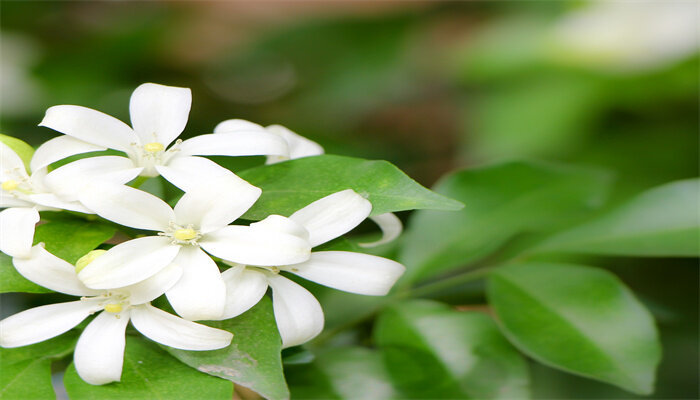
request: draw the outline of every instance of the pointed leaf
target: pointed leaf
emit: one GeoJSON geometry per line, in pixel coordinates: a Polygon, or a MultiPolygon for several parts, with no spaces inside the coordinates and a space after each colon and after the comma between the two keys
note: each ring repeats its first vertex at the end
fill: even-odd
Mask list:
{"type": "Polygon", "coordinates": [[[538,162],[516,161],[460,171],[450,175],[437,184],[436,191],[465,203],[465,208],[458,212],[421,211],[414,214],[408,225],[398,260],[407,266],[407,270],[403,280],[407,282],[414,281],[443,273],[476,261],[495,251],[511,238],[519,233],[548,231],[564,226],[602,203],[607,193],[609,185],[609,176],[601,171],[538,162]]]}
{"type": "Polygon", "coordinates": [[[133,399],[152,399],[185,400],[196,399],[229,400],[233,397],[233,385],[229,382],[200,373],[178,362],[152,342],[136,337],[128,336],[122,373],[120,382],[101,386],[91,385],[83,381],[78,375],[72,362],[64,375],[64,384],[71,400],[92,399],[108,400],[133,399]]]}
{"type": "Polygon", "coordinates": [[[332,348],[318,355],[312,364],[297,365],[285,368],[293,398],[306,399],[333,399],[382,400],[402,397],[393,386],[389,375],[385,368],[381,352],[359,347],[346,347],[344,348],[332,348]]]}
{"type": "Polygon", "coordinates": [[[546,241],[535,250],[542,252],[568,252],[636,256],[679,256],[696,257],[700,255],[700,178],[671,183],[646,191],[608,213],[582,225],[556,235],[546,241]]]}
{"type": "Polygon", "coordinates": [[[263,194],[255,204],[242,218],[260,220],[273,213],[288,216],[316,200],[341,190],[352,189],[364,196],[372,203],[372,215],[378,215],[389,212],[417,209],[457,210],[463,207],[461,203],[428,190],[413,180],[387,161],[375,161],[330,155],[313,156],[247,170],[240,173],[240,177],[263,189],[263,194]]]}
{"type": "Polygon", "coordinates": [[[506,399],[525,398],[529,396],[529,380],[526,362],[500,333],[495,323],[486,314],[458,312],[443,304],[430,301],[415,300],[397,304],[388,308],[379,316],[375,328],[374,336],[377,344],[383,349],[387,368],[394,379],[397,386],[401,388],[405,396],[439,398],[506,399]]]}
{"type": "Polygon", "coordinates": [[[510,266],[495,270],[489,278],[488,297],[500,321],[504,333],[519,349],[541,362],[566,371],[613,384],[638,394],[650,394],[653,389],[656,368],[660,359],[661,351],[657,331],[651,315],[624,284],[607,271],[595,268],[563,264],[530,263],[510,266]]]}
{"type": "Polygon", "coordinates": [[[257,305],[238,317],[224,321],[206,322],[206,325],[226,330],[234,334],[231,345],[223,349],[211,351],[193,352],[164,347],[172,355],[186,364],[203,372],[226,379],[257,392],[267,399],[273,400],[289,398],[289,394],[282,371],[281,353],[281,340],[275,324],[271,301],[266,296],[257,305]]]}

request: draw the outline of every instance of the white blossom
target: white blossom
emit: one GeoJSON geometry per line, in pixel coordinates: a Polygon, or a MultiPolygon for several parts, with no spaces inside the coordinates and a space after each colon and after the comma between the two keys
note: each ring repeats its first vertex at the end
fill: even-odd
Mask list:
{"type": "Polygon", "coordinates": [[[78,276],[89,288],[106,289],[134,284],[157,273],[172,262],[183,268],[183,276],[166,294],[175,311],[184,318],[194,320],[219,318],[222,314],[225,302],[225,285],[215,261],[206,253],[232,262],[270,266],[302,262],[309,258],[310,246],[308,241],[296,235],[273,229],[266,220],[246,226],[229,225],[246,211],[260,196],[261,190],[230,174],[230,176],[209,179],[187,191],[173,208],[160,199],[148,193],[124,185],[106,185],[81,197],[81,201],[103,218],[137,229],[156,231],[158,235],[138,238],[117,245],[80,272],[78,276]]]}
{"type": "MultiPolygon", "coordinates": [[[[273,291],[273,308],[279,331],[285,347],[301,344],[311,339],[321,332],[324,322],[321,306],[311,293],[289,279],[279,275],[282,270],[329,287],[349,292],[367,295],[385,295],[405,270],[404,266],[392,260],[367,254],[342,251],[314,251],[308,260],[300,263],[269,266],[235,264],[222,274],[227,288],[225,311],[221,319],[231,318],[242,313],[257,303],[265,293],[269,284],[273,291]]],[[[308,239],[313,246],[321,245],[351,230],[366,218],[371,210],[371,203],[351,190],[345,190],[325,197],[308,205],[287,218],[275,220],[276,228],[308,239]]]]}
{"type": "Polygon", "coordinates": [[[0,208],[7,208],[0,213],[0,251],[14,257],[28,256],[32,244],[35,224],[39,221],[39,211],[50,211],[67,210],[85,213],[93,213],[76,199],[84,191],[89,189],[90,183],[94,181],[120,183],[125,183],[137,176],[141,169],[128,168],[121,157],[105,157],[99,162],[87,166],[85,160],[80,160],[58,168],[49,173],[46,166],[28,172],[21,158],[6,144],[0,142],[0,208]]]}
{"type": "MultiPolygon", "coordinates": [[[[142,168],[140,175],[146,177],[162,176],[185,191],[191,176],[206,177],[212,173],[221,174],[224,169],[208,159],[193,156],[200,155],[244,156],[251,155],[286,155],[288,150],[285,142],[275,134],[243,131],[235,135],[219,134],[205,134],[183,141],[176,139],[184,129],[187,122],[191,104],[191,89],[146,83],[139,86],[132,94],[129,107],[133,128],[113,117],[89,108],[72,105],[60,105],[49,108],[40,125],[66,134],[53,139],[38,148],[31,168],[39,168],[71,155],[108,149],[124,152],[128,158],[130,168],[142,168]]],[[[98,163],[101,157],[93,157],[91,162],[98,163]]]]}
{"type": "Polygon", "coordinates": [[[151,306],[149,302],[160,296],[180,279],[183,270],[175,265],[171,265],[145,280],[133,285],[105,290],[97,290],[86,287],[76,276],[76,270],[100,259],[101,250],[94,251],[79,260],[76,267],[46,251],[41,244],[33,247],[31,257],[13,260],[18,271],[29,280],[53,290],[71,295],[82,296],[80,300],[37,307],[19,313],[0,321],[0,346],[10,348],[34,344],[59,335],[73,328],[90,315],[99,313],[87,326],[80,336],[74,354],[74,363],[79,376],[89,384],[99,385],[120,380],[125,346],[125,329],[130,320],[134,328],[150,339],[171,347],[187,350],[212,350],[228,346],[233,338],[231,333],[182,319],[151,306]]]}

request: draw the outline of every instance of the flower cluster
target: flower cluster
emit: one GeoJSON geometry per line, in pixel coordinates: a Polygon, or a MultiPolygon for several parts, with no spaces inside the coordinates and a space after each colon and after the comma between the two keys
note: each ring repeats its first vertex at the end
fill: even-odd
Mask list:
{"type": "MultiPolygon", "coordinates": [[[[50,107],[40,125],[64,133],[40,146],[31,158],[29,173],[20,157],[8,146],[0,142],[0,208],[0,250],[12,257],[15,268],[24,277],[51,290],[80,297],[78,301],[40,306],[0,320],[0,347],[19,347],[46,340],[74,328],[91,314],[99,313],[82,332],[73,356],[80,378],[91,384],[103,384],[120,380],[128,321],[145,336],[164,345],[187,350],[212,350],[229,346],[233,334],[192,321],[232,319],[254,306],[266,293],[268,286],[272,289],[274,314],[284,347],[302,344],[321,332],[324,320],[320,304],[309,291],[281,274],[286,272],[339,290],[368,295],[385,295],[405,269],[400,263],[372,255],[342,251],[311,251],[315,247],[347,233],[371,215],[371,203],[349,188],[322,198],[286,217],[276,214],[248,225],[234,224],[258,199],[262,191],[204,156],[232,156],[265,155],[268,163],[321,154],[323,148],[279,125],[264,127],[241,119],[221,122],[213,132],[183,141],[177,138],[186,126],[191,102],[191,90],[148,83],[137,87],[130,100],[131,126],[90,108],[68,105],[50,107]],[[62,210],[96,215],[114,223],[144,231],[144,235],[87,253],[73,265],[48,252],[42,243],[32,246],[40,212],[62,210]],[[184,192],[173,208],[158,197],[127,184],[159,175],[184,192]],[[66,157],[108,149],[116,150],[120,155],[92,156],[51,168],[66,157]],[[178,317],[152,306],[150,302],[164,294],[178,317]]],[[[401,224],[392,213],[372,217],[385,234],[375,245],[392,240],[401,232],[401,224]]]]}

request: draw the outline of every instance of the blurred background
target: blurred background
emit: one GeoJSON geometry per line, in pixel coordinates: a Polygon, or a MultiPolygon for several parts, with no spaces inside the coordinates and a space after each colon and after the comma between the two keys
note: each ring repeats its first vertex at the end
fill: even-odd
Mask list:
{"type": "MultiPolygon", "coordinates": [[[[221,120],[241,117],[264,125],[281,124],[322,144],[329,153],[391,161],[427,187],[452,169],[516,158],[534,158],[608,168],[617,175],[613,202],[664,182],[697,176],[699,144],[699,4],[695,1],[584,2],[580,1],[412,2],[277,1],[165,2],[2,1],[0,29],[0,132],[37,145],[57,134],[38,125],[47,107],[59,104],[85,105],[127,121],[130,92],[145,81],[193,88],[193,105],[185,137],[207,133],[221,120]]],[[[665,354],[655,398],[698,398],[698,260],[600,259],[600,263],[619,275],[654,312],[661,328],[665,354]]],[[[631,398],[629,393],[533,364],[534,398],[631,398]]]]}

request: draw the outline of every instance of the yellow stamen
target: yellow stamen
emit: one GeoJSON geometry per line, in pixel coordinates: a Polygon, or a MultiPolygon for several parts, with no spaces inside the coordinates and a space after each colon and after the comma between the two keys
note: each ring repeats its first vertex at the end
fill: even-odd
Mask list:
{"type": "Polygon", "coordinates": [[[106,250],[99,249],[91,251],[82,257],[76,262],[75,269],[76,273],[78,273],[93,261],[106,252],[106,250]]]}
{"type": "Polygon", "coordinates": [[[197,237],[197,233],[198,232],[193,229],[189,228],[181,228],[183,229],[178,229],[174,231],[173,236],[176,240],[185,241],[192,240],[196,238],[197,237]]]}
{"type": "Polygon", "coordinates": [[[106,311],[115,314],[121,312],[123,309],[122,305],[117,303],[112,303],[104,305],[104,309],[106,311]]]}
{"type": "Polygon", "coordinates": [[[1,183],[1,188],[6,191],[11,191],[16,189],[19,185],[19,183],[14,180],[10,179],[5,181],[1,183]]]}
{"type": "Polygon", "coordinates": [[[164,145],[158,142],[153,142],[145,145],[144,146],[144,150],[150,153],[154,153],[159,152],[164,150],[164,145]]]}

